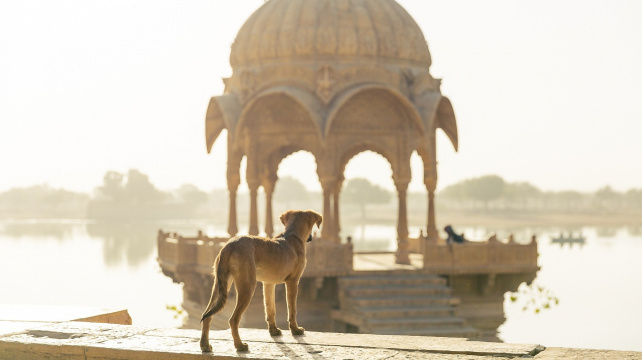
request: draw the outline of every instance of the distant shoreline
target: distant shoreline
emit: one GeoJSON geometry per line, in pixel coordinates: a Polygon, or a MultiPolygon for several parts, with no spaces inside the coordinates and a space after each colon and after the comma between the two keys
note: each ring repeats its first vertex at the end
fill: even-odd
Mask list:
{"type": "MultiPolygon", "coordinates": [[[[629,213],[621,214],[601,214],[522,212],[481,212],[465,211],[461,212],[442,210],[437,212],[436,219],[438,227],[447,224],[452,224],[458,226],[491,226],[495,227],[502,226],[512,227],[517,226],[642,226],[642,214],[629,213]]],[[[370,210],[364,220],[357,213],[352,216],[345,212],[342,215],[342,224],[348,225],[363,224],[397,224],[396,211],[382,211],[370,210]]],[[[57,220],[103,222],[111,222],[128,221],[123,219],[99,219],[94,217],[78,216],[63,217],[55,216],[28,216],[24,214],[17,216],[11,216],[7,214],[0,214],[0,220],[57,220]]],[[[181,218],[155,218],[147,217],[130,219],[129,221],[145,223],[171,221],[207,221],[210,217],[212,222],[218,224],[227,224],[227,214],[211,214],[211,216],[200,216],[181,218]]],[[[427,217],[425,213],[415,212],[409,214],[408,221],[410,226],[426,227],[427,217]]],[[[249,216],[245,212],[239,212],[237,219],[244,219],[249,216]]]]}
{"type": "MultiPolygon", "coordinates": [[[[589,214],[575,213],[511,212],[476,212],[468,211],[458,212],[441,210],[436,213],[436,221],[438,226],[448,224],[463,226],[507,226],[511,227],[518,226],[642,226],[642,214],[589,214]]],[[[414,213],[409,215],[409,225],[424,227],[427,220],[427,215],[414,213]]],[[[368,216],[365,223],[396,223],[396,212],[393,217],[386,217],[368,216]]],[[[345,216],[342,222],[354,223],[362,221],[357,217],[346,219],[345,216]]]]}
{"type": "Polygon", "coordinates": [[[642,215],[627,214],[607,215],[573,214],[525,214],[515,213],[508,215],[479,214],[475,215],[446,213],[439,216],[441,223],[460,223],[466,225],[472,225],[537,226],[625,226],[642,225],[642,215]]]}

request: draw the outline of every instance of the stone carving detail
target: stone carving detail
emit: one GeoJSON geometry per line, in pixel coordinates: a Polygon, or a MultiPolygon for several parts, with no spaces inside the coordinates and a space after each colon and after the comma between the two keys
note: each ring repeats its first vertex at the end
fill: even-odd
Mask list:
{"type": "Polygon", "coordinates": [[[332,98],[334,93],[333,90],[333,86],[335,83],[335,79],[336,77],[334,68],[330,66],[326,65],[320,68],[317,72],[316,78],[317,84],[317,88],[316,92],[318,96],[322,99],[324,103],[328,104],[332,98]]]}

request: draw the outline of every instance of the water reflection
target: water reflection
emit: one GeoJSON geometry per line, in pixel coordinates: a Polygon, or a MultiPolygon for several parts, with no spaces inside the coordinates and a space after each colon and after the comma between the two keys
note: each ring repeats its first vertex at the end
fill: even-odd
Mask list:
{"type": "MultiPolygon", "coordinates": [[[[607,348],[623,350],[640,349],[639,336],[628,335],[636,332],[635,327],[637,320],[631,320],[639,317],[638,304],[642,291],[642,287],[635,277],[642,269],[638,260],[642,245],[642,237],[631,235],[630,229],[609,227],[589,227],[557,226],[538,233],[543,240],[538,243],[540,271],[537,276],[536,283],[544,285],[560,300],[539,314],[534,311],[523,311],[524,304],[511,301],[509,296],[504,304],[507,321],[500,329],[500,336],[505,342],[526,343],[534,341],[552,346],[607,348]],[[550,241],[561,233],[568,234],[572,228],[575,237],[581,233],[586,239],[584,244],[561,244],[550,241]],[[586,327],[586,314],[596,314],[594,326],[586,327]]],[[[539,289],[534,294],[539,296],[539,289]]]]}
{"type": "Polygon", "coordinates": [[[98,240],[102,242],[103,249],[102,253],[105,266],[113,267],[125,263],[130,266],[138,266],[155,253],[156,243],[156,233],[163,224],[152,222],[98,222],[51,220],[21,220],[19,221],[5,221],[0,224],[0,235],[11,241],[31,241],[39,243],[44,243],[53,240],[57,243],[71,242],[75,239],[86,241],[98,240]]]}
{"type": "Polygon", "coordinates": [[[71,237],[74,225],[74,223],[68,222],[49,222],[27,221],[12,221],[3,223],[1,227],[2,233],[12,240],[19,240],[23,238],[31,238],[40,241],[47,241],[51,239],[62,241],[71,237]]]}
{"type": "Polygon", "coordinates": [[[642,226],[629,226],[628,225],[627,230],[630,236],[642,236],[642,226]]]}
{"type": "Polygon", "coordinates": [[[612,238],[616,236],[617,235],[618,227],[606,226],[600,226],[602,227],[597,227],[596,230],[598,236],[604,238],[612,238]]]}
{"type": "Polygon", "coordinates": [[[138,266],[154,253],[156,245],[156,233],[158,229],[158,224],[152,223],[105,222],[99,222],[87,225],[87,232],[91,237],[103,240],[103,255],[104,261],[107,266],[114,266],[119,265],[125,260],[129,266],[138,266]]]}
{"type": "MultiPolygon", "coordinates": [[[[79,305],[122,306],[129,308],[136,324],[154,326],[163,321],[163,327],[176,322],[166,308],[166,304],[181,304],[182,288],[157,271],[155,258],[156,236],[158,229],[194,236],[199,228],[211,236],[225,235],[225,218],[216,223],[210,220],[153,223],[90,223],[83,221],[0,221],[0,228],[0,263],[0,271],[5,274],[19,272],[21,277],[1,276],[2,302],[25,303],[39,299],[44,288],[50,295],[42,301],[55,304],[79,305]],[[83,278],[83,290],[79,290],[76,282],[62,280],[62,276],[83,278]],[[25,288],[24,283],[37,285],[25,288]]],[[[641,350],[637,328],[640,319],[639,300],[642,296],[642,283],[635,278],[642,270],[639,255],[642,251],[642,227],[638,225],[618,228],[609,227],[547,226],[512,227],[467,227],[458,223],[457,230],[475,239],[495,231],[501,240],[513,233],[517,242],[529,242],[531,234],[537,234],[540,270],[535,281],[551,290],[560,300],[559,304],[536,315],[531,311],[524,311],[521,303],[507,300],[504,305],[507,320],[500,330],[500,337],[506,341],[516,343],[540,342],[550,346],[601,347],[641,350]],[[583,247],[551,244],[551,237],[570,232],[583,235],[588,239],[583,247]],[[600,314],[591,318],[595,326],[586,327],[586,314],[600,314]]],[[[388,224],[345,224],[342,230],[343,236],[352,235],[355,242],[355,251],[396,250],[396,226],[388,224]]],[[[420,226],[410,226],[410,235],[417,236],[420,226]]],[[[248,224],[240,223],[239,228],[246,233],[248,224]]]]}

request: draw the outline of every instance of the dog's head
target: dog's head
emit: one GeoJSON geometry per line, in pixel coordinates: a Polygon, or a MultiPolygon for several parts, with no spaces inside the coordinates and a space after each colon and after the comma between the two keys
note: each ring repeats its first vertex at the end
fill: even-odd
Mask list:
{"type": "Polygon", "coordinates": [[[312,230],[315,223],[319,229],[320,228],[323,218],[320,214],[311,210],[304,211],[290,210],[280,215],[280,220],[287,229],[295,228],[291,230],[300,232],[301,235],[307,234],[307,242],[312,241],[312,230]]]}

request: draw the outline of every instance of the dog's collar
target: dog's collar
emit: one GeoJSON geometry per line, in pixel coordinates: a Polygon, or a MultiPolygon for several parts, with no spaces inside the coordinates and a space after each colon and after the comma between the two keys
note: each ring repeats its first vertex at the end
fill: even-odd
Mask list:
{"type": "MultiPolygon", "coordinates": [[[[304,241],[298,235],[294,234],[283,233],[283,235],[280,235],[284,238],[287,238],[289,236],[293,236],[297,238],[302,241],[304,241]]],[[[312,240],[312,234],[310,234],[306,241],[307,242],[311,242],[312,240]]]]}

